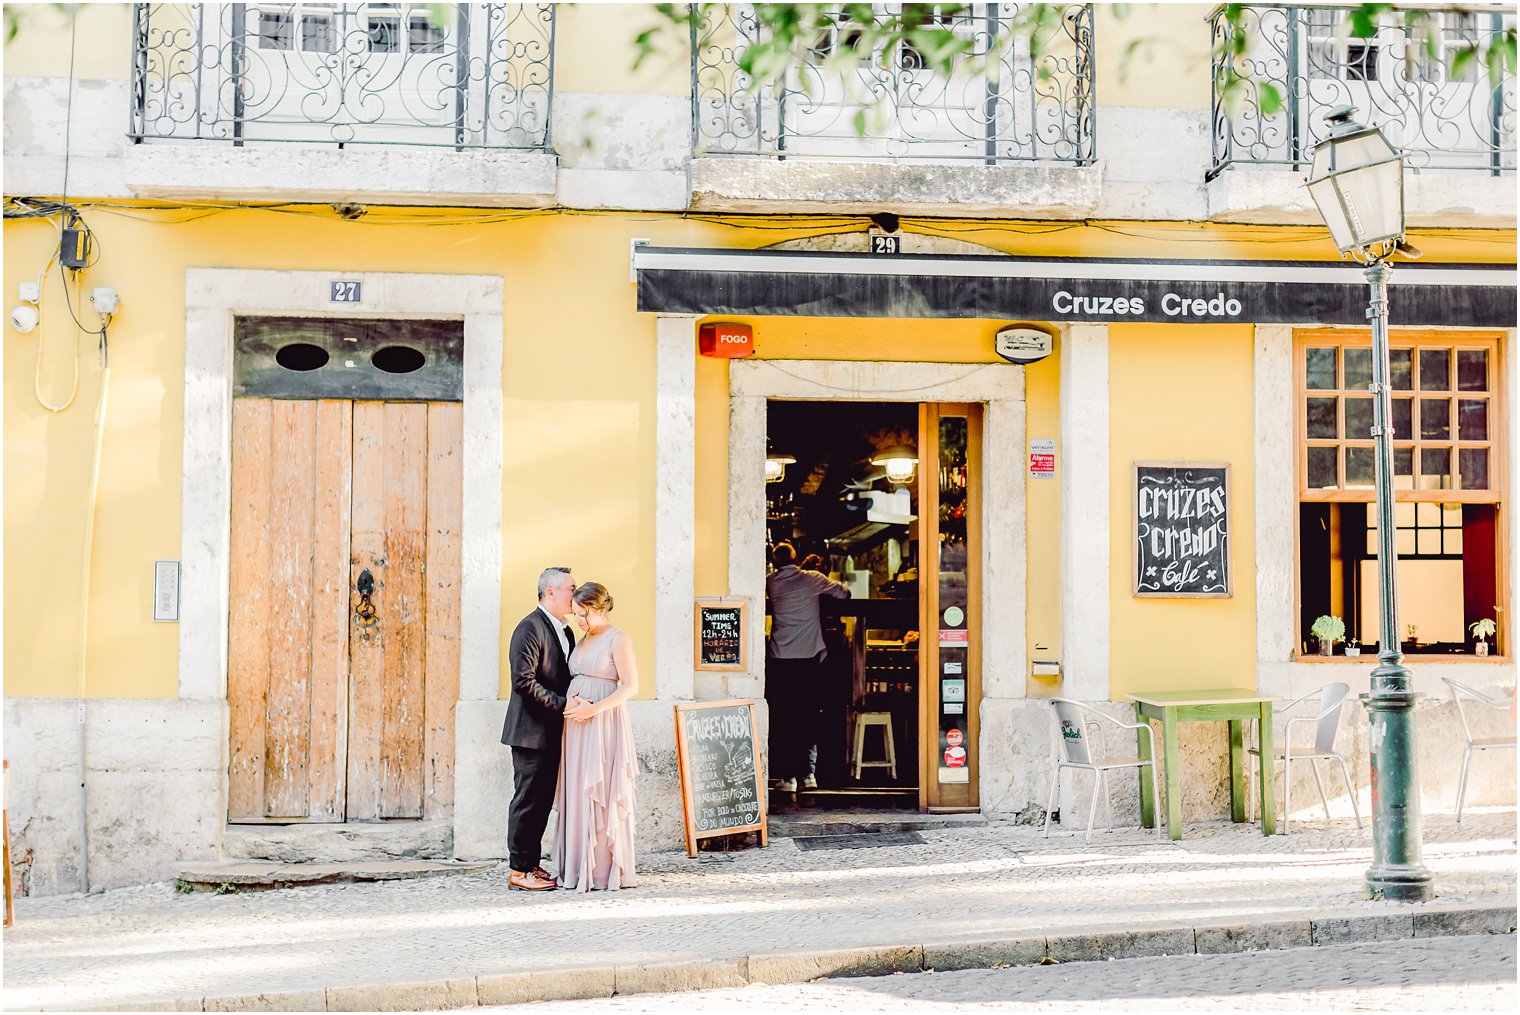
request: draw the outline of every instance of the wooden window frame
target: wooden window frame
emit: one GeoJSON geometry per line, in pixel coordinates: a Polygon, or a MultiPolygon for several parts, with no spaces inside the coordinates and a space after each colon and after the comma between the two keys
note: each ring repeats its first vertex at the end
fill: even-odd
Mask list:
{"type": "MultiPolygon", "coordinates": [[[[1395,434],[1395,449],[1413,448],[1417,464],[1420,448],[1450,448],[1453,472],[1456,476],[1460,449],[1485,448],[1489,453],[1489,481],[1487,489],[1394,489],[1395,502],[1485,503],[1502,504],[1502,491],[1506,489],[1508,449],[1501,438],[1506,426],[1506,408],[1502,396],[1502,332],[1477,332],[1394,330],[1390,337],[1390,349],[1414,348],[1417,362],[1419,348],[1440,345],[1454,351],[1480,349],[1489,354],[1489,389],[1483,393],[1458,391],[1453,367],[1452,387],[1445,392],[1452,400],[1482,398],[1489,402],[1487,441],[1462,441],[1455,429],[1449,440],[1426,440],[1410,435],[1395,434]]],[[[1372,439],[1308,438],[1306,400],[1313,392],[1337,399],[1337,431],[1343,433],[1345,396],[1360,393],[1360,389],[1307,389],[1305,348],[1336,346],[1338,383],[1344,384],[1344,349],[1370,347],[1370,331],[1365,329],[1296,330],[1294,336],[1295,462],[1299,502],[1376,502],[1376,488],[1324,488],[1308,486],[1308,447],[1337,447],[1337,472],[1344,483],[1344,449],[1351,447],[1374,447],[1372,439]]],[[[1424,395],[1417,386],[1407,394],[1417,400],[1424,395]]],[[[1413,426],[1418,428],[1418,410],[1412,410],[1413,426]]]]}
{"type": "MultiPolygon", "coordinates": [[[[1489,354],[1489,390],[1483,394],[1490,400],[1487,442],[1460,441],[1456,432],[1449,441],[1400,440],[1395,434],[1395,448],[1429,443],[1453,448],[1485,446],[1489,448],[1489,488],[1485,490],[1394,490],[1394,502],[1485,503],[1496,505],[1496,605],[1501,627],[1495,643],[1500,650],[1484,659],[1505,662],[1512,656],[1508,626],[1510,592],[1516,577],[1509,572],[1509,521],[1504,491],[1509,489],[1511,449],[1504,437],[1508,432],[1504,379],[1506,375],[1504,331],[1484,330],[1391,329],[1390,350],[1441,344],[1453,349],[1486,349],[1489,354]]],[[[1293,330],[1295,474],[1297,478],[1294,518],[1294,617],[1300,614],[1302,595],[1297,505],[1307,502],[1376,503],[1376,488],[1309,488],[1307,484],[1307,425],[1306,346],[1338,346],[1338,380],[1343,383],[1344,348],[1371,347],[1371,329],[1321,328],[1293,330]]],[[[1420,655],[1414,657],[1421,663],[1469,662],[1478,657],[1470,654],[1420,655]]],[[[1292,657],[1299,662],[1357,662],[1343,657],[1324,657],[1295,650],[1292,657]]],[[[1346,447],[1347,441],[1342,436],[1334,441],[1315,439],[1314,444],[1346,447]]],[[[1453,361],[1452,399],[1465,396],[1456,387],[1455,366],[1453,361]]],[[[1323,392],[1340,398],[1349,390],[1339,387],[1323,392]]],[[[1337,430],[1342,431],[1343,408],[1337,407],[1337,430]]],[[[1344,468],[1344,456],[1338,458],[1338,472],[1344,468]]],[[[1417,410],[1412,414],[1414,425],[1418,425],[1417,410]]],[[[1417,386],[1412,396],[1421,397],[1417,386]]]]}

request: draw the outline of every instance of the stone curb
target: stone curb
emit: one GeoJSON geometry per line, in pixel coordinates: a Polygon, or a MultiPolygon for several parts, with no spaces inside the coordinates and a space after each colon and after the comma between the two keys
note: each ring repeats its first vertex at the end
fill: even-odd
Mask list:
{"type": "Polygon", "coordinates": [[[550,1000],[581,1000],[639,993],[691,991],[833,978],[1170,955],[1213,954],[1432,937],[1515,933],[1516,906],[1473,905],[1412,911],[1193,924],[1172,922],[1104,928],[1047,936],[989,936],[926,940],[921,943],[763,953],[735,959],[707,959],[653,964],[574,967],[412,983],[382,983],[269,993],[166,1000],[92,1008],[98,1011],[402,1011],[454,1009],[550,1000]]]}

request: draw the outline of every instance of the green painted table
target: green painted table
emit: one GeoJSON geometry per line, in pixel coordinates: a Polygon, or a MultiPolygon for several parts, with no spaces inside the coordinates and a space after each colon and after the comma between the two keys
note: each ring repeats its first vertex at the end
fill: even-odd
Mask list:
{"type": "MultiPolygon", "coordinates": [[[[1135,702],[1140,719],[1160,721],[1162,729],[1166,809],[1169,838],[1179,840],[1182,836],[1181,805],[1177,730],[1181,722],[1228,721],[1229,727],[1232,820],[1238,823],[1247,821],[1247,784],[1245,764],[1244,722],[1255,719],[1259,724],[1260,748],[1260,806],[1264,835],[1275,835],[1275,818],[1272,710],[1277,697],[1239,689],[1211,689],[1192,691],[1135,692],[1127,696],[1135,702]]],[[[1140,768],[1141,818],[1145,827],[1154,827],[1152,767],[1140,768]]],[[[1151,758],[1150,738],[1140,738],[1141,758],[1151,758]]]]}

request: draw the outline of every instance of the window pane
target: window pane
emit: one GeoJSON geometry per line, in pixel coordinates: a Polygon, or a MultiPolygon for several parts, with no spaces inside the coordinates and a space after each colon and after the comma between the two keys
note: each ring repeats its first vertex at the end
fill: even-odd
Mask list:
{"type": "Polygon", "coordinates": [[[400,51],[400,18],[393,16],[370,16],[368,20],[368,35],[371,53],[395,53],[400,51]]]}
{"type": "Polygon", "coordinates": [[[291,50],[293,41],[293,20],[291,14],[283,12],[260,10],[259,15],[258,36],[260,49],[291,50]]]}
{"type": "Polygon", "coordinates": [[[1344,437],[1348,439],[1370,439],[1373,423],[1373,399],[1369,397],[1346,397],[1345,402],[1345,428],[1344,437]]]}
{"type": "Polygon", "coordinates": [[[409,48],[412,53],[443,53],[445,35],[443,26],[433,24],[431,18],[414,16],[409,20],[409,48]]]}
{"type": "Polygon", "coordinates": [[[1337,388],[1336,377],[1337,348],[1306,348],[1306,387],[1311,390],[1333,390],[1337,388]]]}
{"type": "Polygon", "coordinates": [[[301,50],[309,52],[333,53],[336,49],[336,35],[331,15],[307,12],[302,14],[301,25],[301,50]]]}
{"type": "Polygon", "coordinates": [[[1395,447],[1393,456],[1394,460],[1394,483],[1395,489],[1414,489],[1413,447],[1395,447]]]}
{"type": "Polygon", "coordinates": [[[1418,488],[1424,490],[1452,489],[1453,485],[1450,470],[1450,451],[1446,448],[1421,448],[1420,453],[1420,474],[1418,488]]]}
{"type": "Polygon", "coordinates": [[[1366,390],[1372,382],[1371,352],[1370,348],[1347,348],[1343,350],[1344,388],[1351,390],[1366,390]]]}
{"type": "Polygon", "coordinates": [[[1338,447],[1311,447],[1307,448],[1308,488],[1334,488],[1338,486],[1338,447]]]}
{"type": "Polygon", "coordinates": [[[1462,488],[1473,490],[1489,490],[1488,461],[1488,448],[1461,448],[1459,452],[1459,464],[1462,480],[1462,488]]]}
{"type": "Polygon", "coordinates": [[[1390,353],[1390,385],[1393,390],[1413,390],[1413,349],[1392,349],[1390,353]]]}
{"type": "Polygon", "coordinates": [[[1444,546],[1443,553],[1451,555],[1461,555],[1462,551],[1462,540],[1463,530],[1459,528],[1444,530],[1444,546]]]}
{"type": "Polygon", "coordinates": [[[1394,398],[1392,402],[1392,423],[1396,439],[1410,440],[1414,436],[1412,426],[1413,398],[1394,398]]]}
{"type": "Polygon", "coordinates": [[[1441,533],[1439,529],[1421,529],[1416,531],[1416,554],[1438,555],[1441,551],[1441,533]]]}
{"type": "Polygon", "coordinates": [[[1425,391],[1437,391],[1450,390],[1450,349],[1420,349],[1419,356],[1420,390],[1425,391]]]}
{"type": "Polygon", "coordinates": [[[1441,518],[1439,505],[1429,502],[1418,502],[1415,506],[1415,525],[1434,528],[1439,527],[1441,518]]]}
{"type": "Polygon", "coordinates": [[[1458,431],[1460,440],[1488,440],[1488,404],[1486,400],[1472,399],[1459,399],[1458,404],[1458,431]]]}
{"type": "Polygon", "coordinates": [[[1395,551],[1399,556],[1412,555],[1415,551],[1415,530],[1409,529],[1395,529],[1395,551]]]}
{"type": "Polygon", "coordinates": [[[1334,439],[1338,437],[1337,426],[1337,397],[1309,397],[1307,401],[1306,424],[1306,437],[1311,438],[1323,438],[1334,439]]]}
{"type": "Polygon", "coordinates": [[[1372,488],[1375,484],[1375,457],[1372,447],[1346,447],[1345,452],[1345,488],[1372,488]]]}
{"type": "Polygon", "coordinates": [[[1456,354],[1458,387],[1461,391],[1488,391],[1488,350],[1458,350],[1456,354]]]}
{"type": "Polygon", "coordinates": [[[1393,510],[1393,517],[1396,528],[1413,528],[1415,524],[1415,504],[1410,502],[1395,503],[1393,510]]]}
{"type": "Polygon", "coordinates": [[[1420,403],[1420,438],[1430,440],[1450,440],[1450,399],[1442,398],[1421,398],[1420,403]]]}

